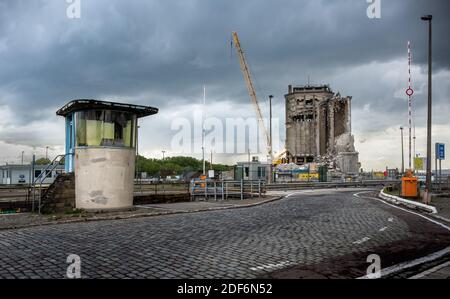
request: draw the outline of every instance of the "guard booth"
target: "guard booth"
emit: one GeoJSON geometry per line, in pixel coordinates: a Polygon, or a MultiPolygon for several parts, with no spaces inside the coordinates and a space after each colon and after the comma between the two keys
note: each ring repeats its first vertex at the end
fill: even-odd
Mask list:
{"type": "Polygon", "coordinates": [[[91,211],[104,211],[128,209],[133,206],[133,200],[137,131],[137,119],[158,113],[158,109],[153,107],[94,100],[73,100],[57,111],[57,115],[65,117],[66,137],[66,145],[65,168],[66,172],[75,172],[75,186],[76,208],[91,211]]]}

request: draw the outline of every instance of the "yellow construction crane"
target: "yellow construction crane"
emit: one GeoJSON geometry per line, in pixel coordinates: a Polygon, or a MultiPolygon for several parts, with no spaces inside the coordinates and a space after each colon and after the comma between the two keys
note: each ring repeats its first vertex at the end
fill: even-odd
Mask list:
{"type": "Polygon", "coordinates": [[[271,138],[268,133],[264,123],[263,116],[261,112],[257,98],[256,91],[252,81],[248,65],[247,64],[244,53],[241,47],[237,32],[232,32],[233,42],[238,54],[241,70],[243,74],[251,101],[255,109],[260,129],[263,134],[266,141],[267,149],[268,154],[272,162],[273,159],[272,146],[271,138]]]}

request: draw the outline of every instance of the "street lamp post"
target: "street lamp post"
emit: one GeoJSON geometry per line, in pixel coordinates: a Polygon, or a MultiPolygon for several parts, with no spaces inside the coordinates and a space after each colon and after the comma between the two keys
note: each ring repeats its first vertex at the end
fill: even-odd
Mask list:
{"type": "Polygon", "coordinates": [[[421,20],[427,21],[429,26],[428,43],[428,107],[427,130],[427,162],[426,185],[426,193],[425,202],[428,203],[430,202],[430,195],[432,187],[432,175],[431,171],[432,165],[432,146],[431,148],[432,140],[432,79],[432,15],[426,15],[421,17],[421,20]]]}
{"type": "Polygon", "coordinates": [[[139,147],[138,140],[140,126],[139,126],[137,122],[136,131],[136,165],[135,174],[135,178],[139,180],[140,183],[140,170],[139,165],[139,147]]]}
{"type": "Polygon", "coordinates": [[[404,136],[403,132],[404,128],[402,127],[400,127],[401,133],[401,143],[402,159],[402,165],[401,172],[403,176],[405,168],[404,155],[404,136]]]}
{"type": "Polygon", "coordinates": [[[269,183],[272,183],[273,177],[273,162],[274,164],[273,157],[273,144],[272,125],[272,100],[274,97],[273,95],[269,95],[269,139],[270,139],[269,142],[270,142],[269,147],[271,152],[269,154],[270,163],[269,167],[270,171],[269,176],[269,183]]]}

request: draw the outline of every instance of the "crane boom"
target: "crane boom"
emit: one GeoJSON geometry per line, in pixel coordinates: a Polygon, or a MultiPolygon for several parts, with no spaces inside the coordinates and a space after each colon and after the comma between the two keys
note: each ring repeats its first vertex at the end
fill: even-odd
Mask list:
{"type": "Polygon", "coordinates": [[[271,142],[270,137],[265,126],[262,113],[258,102],[255,88],[252,81],[248,65],[247,64],[244,53],[241,47],[237,32],[232,32],[233,40],[235,48],[236,48],[239,59],[241,70],[243,74],[251,101],[255,109],[260,129],[262,132],[266,141],[267,150],[270,157],[272,160],[272,146],[271,142]]]}

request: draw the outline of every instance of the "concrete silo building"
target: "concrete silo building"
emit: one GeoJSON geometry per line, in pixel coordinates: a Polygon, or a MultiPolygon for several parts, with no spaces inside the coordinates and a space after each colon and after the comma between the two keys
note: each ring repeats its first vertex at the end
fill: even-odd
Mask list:
{"type": "Polygon", "coordinates": [[[288,88],[288,94],[285,95],[286,105],[286,142],[287,158],[289,162],[301,165],[314,162],[325,163],[330,167],[338,170],[343,173],[350,174],[358,173],[358,154],[355,150],[353,137],[351,133],[351,97],[342,97],[339,93],[335,94],[328,85],[314,86],[306,86],[294,87],[290,85],[288,88]]]}

